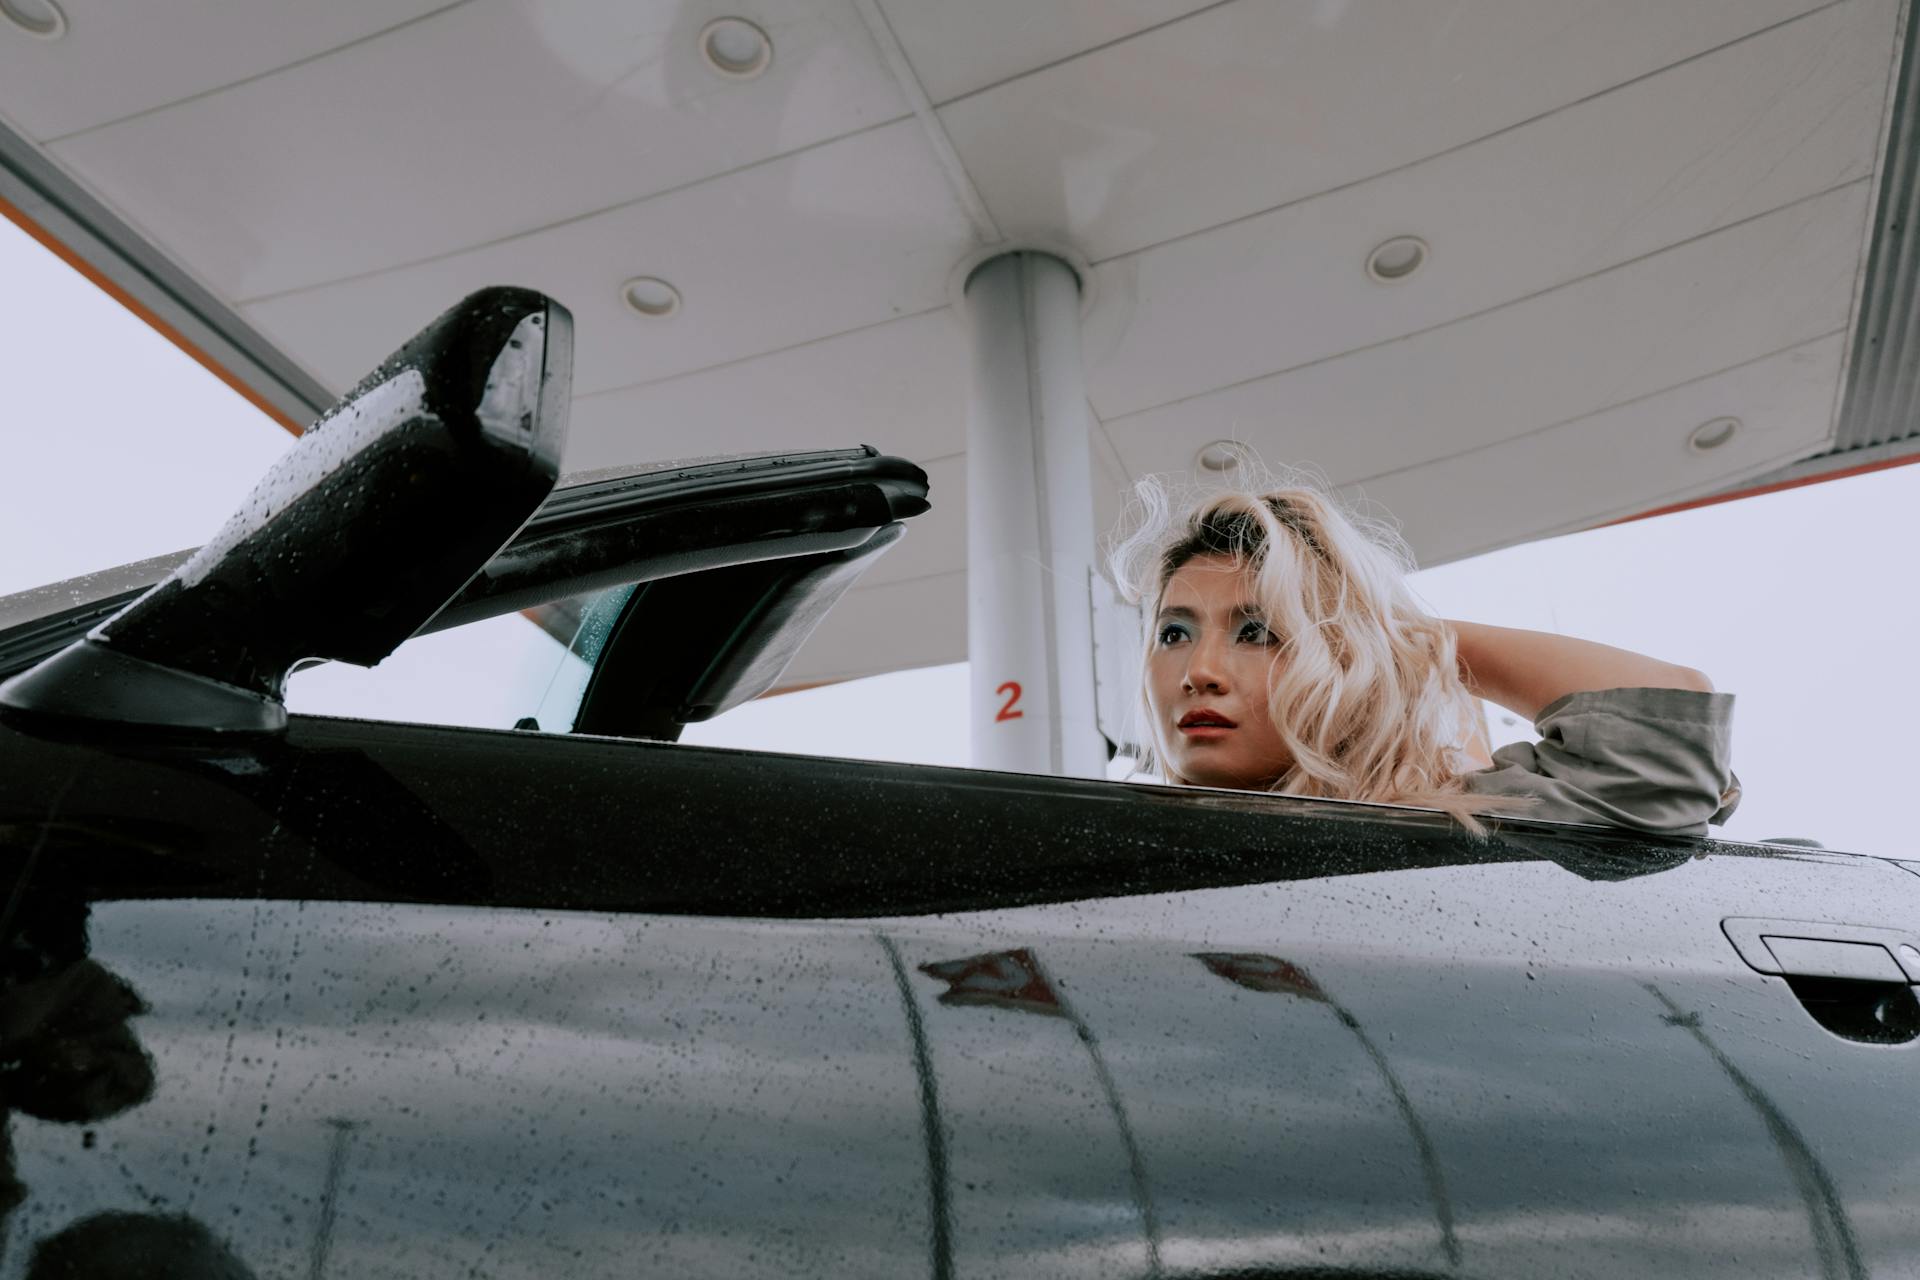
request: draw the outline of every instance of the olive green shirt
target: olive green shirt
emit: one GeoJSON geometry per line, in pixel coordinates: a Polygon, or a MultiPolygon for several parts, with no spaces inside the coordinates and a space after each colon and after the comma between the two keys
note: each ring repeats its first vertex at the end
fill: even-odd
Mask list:
{"type": "Polygon", "coordinates": [[[1664,834],[1705,835],[1709,823],[1723,824],[1736,808],[1741,791],[1730,766],[1732,694],[1657,688],[1621,688],[1566,695],[1541,710],[1534,721],[1541,741],[1506,745],[1493,753],[1493,766],[1466,777],[1467,791],[1481,795],[1535,797],[1537,802],[1511,811],[1512,817],[1606,824],[1664,834]]]}

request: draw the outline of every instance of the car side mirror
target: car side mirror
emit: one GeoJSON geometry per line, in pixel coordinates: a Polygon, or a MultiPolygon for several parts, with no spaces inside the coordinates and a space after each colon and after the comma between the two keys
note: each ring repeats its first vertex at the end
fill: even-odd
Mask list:
{"type": "Polygon", "coordinates": [[[572,328],[567,310],[538,292],[505,287],[483,290],[461,301],[398,350],[303,435],[218,533],[167,578],[80,640],[0,686],[0,710],[61,720],[223,731],[273,732],[285,728],[284,682],[292,666],[309,657],[372,666],[430,621],[537,511],[557,481],[570,397],[572,328]]]}

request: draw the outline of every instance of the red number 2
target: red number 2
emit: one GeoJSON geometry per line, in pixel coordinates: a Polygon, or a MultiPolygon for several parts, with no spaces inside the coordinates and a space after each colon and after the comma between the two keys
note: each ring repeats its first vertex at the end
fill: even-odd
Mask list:
{"type": "Polygon", "coordinates": [[[996,722],[1016,719],[1024,717],[1024,712],[1015,708],[1022,694],[1022,686],[1017,682],[1009,681],[1000,685],[996,690],[996,694],[1006,695],[1006,701],[995,717],[996,722]]]}

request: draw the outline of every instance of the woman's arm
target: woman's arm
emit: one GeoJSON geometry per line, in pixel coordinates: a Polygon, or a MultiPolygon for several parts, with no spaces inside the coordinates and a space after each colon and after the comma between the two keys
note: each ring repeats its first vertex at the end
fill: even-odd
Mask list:
{"type": "Polygon", "coordinates": [[[1460,674],[1469,691],[1533,720],[1547,705],[1571,693],[1626,687],[1651,687],[1713,692],[1712,682],[1701,672],[1598,643],[1553,634],[1472,623],[1448,621],[1456,637],[1460,674]]]}

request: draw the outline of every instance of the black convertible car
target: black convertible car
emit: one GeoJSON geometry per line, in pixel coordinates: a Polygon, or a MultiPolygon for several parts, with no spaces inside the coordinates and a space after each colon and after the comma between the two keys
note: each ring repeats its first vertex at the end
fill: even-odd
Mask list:
{"type": "Polygon", "coordinates": [[[1920,1275],[1920,865],[1799,848],[1715,843],[1509,819],[1478,840],[1439,813],[1235,793],[767,755],[677,745],[680,728],[765,692],[826,608],[928,501],[922,472],[868,449],[664,466],[555,488],[567,399],[569,318],[540,294],[494,289],[457,306],[347,396],[196,555],[0,600],[0,1099],[7,1111],[0,1185],[7,1276],[511,1276],[1908,1277],[1920,1275]],[[416,632],[591,597],[575,646],[593,670],[568,726],[492,731],[286,715],[285,675],[308,658],[372,664],[416,632]]]}

